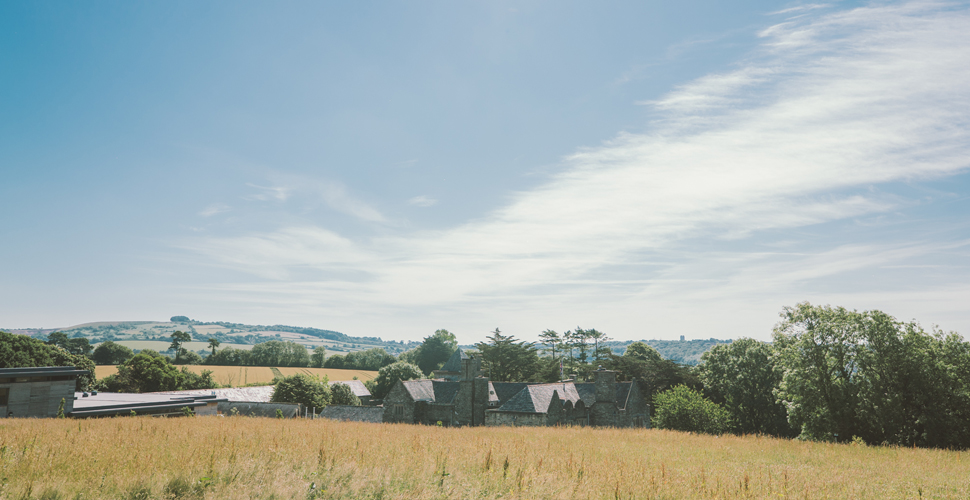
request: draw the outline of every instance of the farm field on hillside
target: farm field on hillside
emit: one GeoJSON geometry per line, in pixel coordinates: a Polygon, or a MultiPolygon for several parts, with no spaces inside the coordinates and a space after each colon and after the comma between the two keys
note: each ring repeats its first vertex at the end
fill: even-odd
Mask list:
{"type": "MultiPolygon", "coordinates": [[[[272,368],[268,367],[246,366],[220,366],[198,365],[183,365],[197,374],[206,369],[212,371],[214,379],[221,385],[243,386],[249,384],[266,384],[271,382],[275,376],[272,368]]],[[[332,381],[352,380],[355,376],[362,381],[370,380],[376,377],[378,372],[371,371],[319,368],[282,367],[277,368],[284,377],[300,373],[304,373],[309,375],[326,376],[332,381]]],[[[117,372],[117,367],[109,365],[98,365],[96,369],[96,375],[99,379],[117,372]]]]}
{"type": "Polygon", "coordinates": [[[755,437],[711,436],[652,430],[572,428],[446,428],[393,424],[369,424],[323,420],[200,417],[161,419],[144,416],[86,420],[0,419],[0,489],[1,498],[72,498],[82,492],[84,498],[203,498],[296,498],[752,498],[965,498],[969,495],[970,456],[966,452],[810,443],[755,437]]]}

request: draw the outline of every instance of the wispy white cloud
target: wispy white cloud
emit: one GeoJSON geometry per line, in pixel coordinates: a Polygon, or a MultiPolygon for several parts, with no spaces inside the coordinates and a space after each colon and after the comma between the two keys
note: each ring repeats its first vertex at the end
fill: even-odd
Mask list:
{"type": "MultiPolygon", "coordinates": [[[[264,297],[293,295],[328,310],[337,302],[354,310],[398,314],[402,308],[449,312],[456,322],[481,317],[487,309],[541,328],[535,317],[544,314],[592,318],[624,318],[626,327],[636,323],[644,302],[665,308],[656,315],[681,314],[691,300],[721,300],[711,311],[753,309],[795,295],[804,283],[878,265],[901,264],[940,250],[938,244],[845,245],[765,259],[761,254],[741,251],[730,260],[706,250],[715,243],[901,209],[911,202],[867,188],[891,182],[931,179],[963,172],[970,164],[970,14],[964,6],[917,2],[870,7],[793,20],[762,30],[763,47],[735,71],[703,77],[646,104],[656,113],[650,133],[621,135],[599,147],[583,149],[565,159],[563,171],[538,188],[513,194],[511,203],[485,217],[450,229],[352,241],[317,227],[287,227],[267,234],[198,240],[190,246],[226,266],[266,278],[286,280],[303,268],[346,273],[340,278],[300,282],[300,286],[266,283],[238,286],[240,294],[261,290],[264,297]]],[[[341,189],[322,190],[329,203],[365,220],[383,220],[379,213],[343,197],[341,189]]],[[[702,332],[714,324],[698,318],[680,327],[702,332]]]]}
{"type": "Polygon", "coordinates": [[[247,186],[258,189],[256,193],[245,196],[244,199],[256,201],[271,201],[284,202],[291,196],[291,189],[283,186],[270,186],[270,187],[255,185],[257,184],[247,183],[247,186]]]}
{"type": "Polygon", "coordinates": [[[221,203],[212,203],[199,212],[199,215],[205,217],[211,217],[211,216],[230,211],[232,209],[228,205],[221,203]]]}
{"type": "Polygon", "coordinates": [[[424,207],[430,207],[435,205],[439,202],[437,200],[423,195],[415,197],[408,200],[408,204],[413,206],[424,207]]]}

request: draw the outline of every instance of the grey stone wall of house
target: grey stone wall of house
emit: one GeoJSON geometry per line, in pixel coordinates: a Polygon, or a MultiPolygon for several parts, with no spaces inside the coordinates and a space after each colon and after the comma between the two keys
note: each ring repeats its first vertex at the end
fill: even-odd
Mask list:
{"type": "Polygon", "coordinates": [[[379,423],[383,422],[384,408],[369,406],[330,405],[323,409],[319,414],[320,417],[334,420],[379,423]]]}
{"type": "Polygon", "coordinates": [[[616,395],[615,371],[599,369],[594,372],[595,396],[596,401],[590,408],[589,420],[591,425],[598,426],[609,426],[616,427],[621,426],[620,412],[617,406],[616,395]]]}
{"type": "Polygon", "coordinates": [[[535,413],[498,412],[494,410],[486,411],[485,418],[485,425],[492,426],[547,426],[546,414],[535,413]]]}
{"type": "Polygon", "coordinates": [[[650,407],[642,397],[638,386],[635,382],[631,384],[630,391],[625,405],[622,426],[650,428],[650,407]]]}
{"type": "Polygon", "coordinates": [[[462,378],[459,382],[459,389],[455,396],[454,402],[455,426],[462,426],[473,425],[474,417],[473,403],[475,386],[473,380],[462,378]]]}
{"type": "Polygon", "coordinates": [[[488,407],[489,397],[489,392],[488,379],[484,377],[476,376],[473,381],[473,385],[474,391],[472,397],[472,402],[473,418],[472,425],[479,426],[484,425],[485,413],[488,407]]]}
{"type": "Polygon", "coordinates": [[[437,422],[441,422],[445,426],[450,426],[455,425],[454,405],[450,404],[432,404],[424,404],[424,409],[423,416],[419,422],[426,425],[437,425],[437,422]]]}
{"type": "Polygon", "coordinates": [[[458,392],[454,400],[454,424],[459,426],[474,425],[482,425],[484,421],[484,412],[488,404],[488,380],[480,376],[480,358],[474,357],[460,360],[461,367],[458,392]]]}
{"type": "Polygon", "coordinates": [[[415,403],[408,394],[402,383],[398,382],[383,400],[383,421],[391,423],[417,423],[415,412],[416,408],[415,403]]]}
{"type": "Polygon", "coordinates": [[[234,414],[233,409],[235,409],[238,415],[243,416],[268,417],[277,417],[276,410],[281,409],[285,418],[293,418],[302,416],[302,409],[300,404],[280,403],[248,402],[218,402],[217,410],[224,415],[229,416],[234,414]]]}
{"type": "Polygon", "coordinates": [[[17,418],[21,417],[42,418],[56,417],[61,400],[64,399],[65,405],[64,410],[66,414],[73,410],[74,392],[76,385],[76,379],[68,380],[30,380],[0,384],[0,401],[7,400],[5,405],[0,404],[0,418],[11,417],[17,418]]]}

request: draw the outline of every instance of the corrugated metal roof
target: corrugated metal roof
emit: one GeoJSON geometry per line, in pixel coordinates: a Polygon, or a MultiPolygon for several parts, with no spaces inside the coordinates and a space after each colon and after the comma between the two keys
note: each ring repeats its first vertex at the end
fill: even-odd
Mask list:
{"type": "Polygon", "coordinates": [[[0,368],[0,378],[32,377],[33,376],[53,376],[76,375],[81,375],[88,374],[89,370],[81,370],[71,366],[65,366],[61,367],[38,367],[16,368],[0,368]]]}

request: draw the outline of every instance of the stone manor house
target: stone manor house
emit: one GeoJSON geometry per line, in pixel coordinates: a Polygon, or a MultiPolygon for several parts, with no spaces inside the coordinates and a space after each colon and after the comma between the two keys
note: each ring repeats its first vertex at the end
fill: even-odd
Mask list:
{"type": "Polygon", "coordinates": [[[649,427],[649,406],[642,397],[635,381],[617,383],[615,371],[601,369],[594,371],[594,382],[579,383],[572,381],[552,383],[527,383],[493,382],[480,374],[480,359],[469,356],[459,349],[441,369],[434,372],[435,379],[400,381],[384,399],[383,422],[418,423],[430,425],[461,426],[497,425],[526,426],[581,425],[623,427],[649,427]]]}

